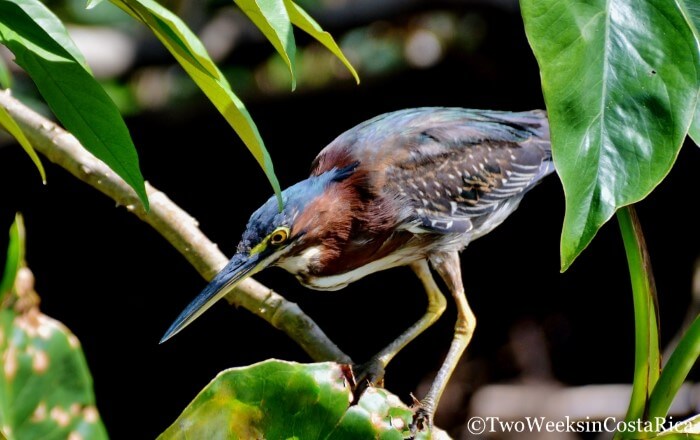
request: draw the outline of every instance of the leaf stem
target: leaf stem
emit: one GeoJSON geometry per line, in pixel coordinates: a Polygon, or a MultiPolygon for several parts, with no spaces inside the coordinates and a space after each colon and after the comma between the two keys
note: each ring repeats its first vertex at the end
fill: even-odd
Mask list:
{"type": "Polygon", "coordinates": [[[663,369],[649,399],[648,414],[649,419],[653,420],[657,417],[665,417],[677,393],[691,369],[700,355],[700,316],[697,316],[686,332],[669,358],[667,363],[663,369]]]}
{"type": "MultiPolygon", "coordinates": [[[[658,340],[658,325],[656,289],[649,256],[640,222],[633,205],[629,205],[618,210],[617,216],[627,257],[633,295],[635,326],[635,363],[632,393],[626,417],[626,421],[634,422],[646,419],[648,399],[654,386],[659,378],[660,365],[660,356],[658,340]]],[[[620,432],[615,437],[620,438],[620,432]]]]}

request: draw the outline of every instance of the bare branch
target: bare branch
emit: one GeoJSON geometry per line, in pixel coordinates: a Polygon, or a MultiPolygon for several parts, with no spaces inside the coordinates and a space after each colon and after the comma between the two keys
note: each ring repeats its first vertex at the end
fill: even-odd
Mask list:
{"type": "MultiPolygon", "coordinates": [[[[146,213],[132,189],[108,167],[85,149],[72,135],[12,97],[9,91],[0,92],[0,103],[18,123],[37,151],[78,178],[94,187],[126,208],[157,231],[186,258],[205,279],[210,280],[226,264],[227,259],[216,246],[200,231],[196,220],[174,203],[162,192],[146,184],[150,202],[150,212],[146,213]]],[[[316,361],[331,360],[346,363],[352,362],[296,304],[288,301],[280,295],[249,277],[225,297],[231,304],[244,307],[286,333],[294,340],[316,361]]]]}

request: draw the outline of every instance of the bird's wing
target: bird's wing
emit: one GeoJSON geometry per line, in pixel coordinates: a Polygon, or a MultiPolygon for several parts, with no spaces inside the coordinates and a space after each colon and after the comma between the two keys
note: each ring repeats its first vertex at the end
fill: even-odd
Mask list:
{"type": "Polygon", "coordinates": [[[415,232],[462,233],[477,227],[488,215],[510,200],[517,202],[523,194],[553,170],[547,121],[544,112],[509,113],[503,112],[485,112],[456,109],[434,109],[411,121],[390,140],[385,143],[383,149],[388,155],[383,161],[384,167],[384,194],[398,201],[405,217],[407,227],[415,232]]]}

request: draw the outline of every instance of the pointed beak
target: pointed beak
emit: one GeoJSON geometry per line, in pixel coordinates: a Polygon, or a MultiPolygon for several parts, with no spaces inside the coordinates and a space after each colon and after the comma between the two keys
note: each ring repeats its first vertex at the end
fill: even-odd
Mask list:
{"type": "Polygon", "coordinates": [[[237,253],[229,262],[213,279],[209,284],[184,310],[173,323],[164,335],[160,341],[161,344],[169,339],[178,333],[197,318],[215,303],[233,289],[235,286],[246,278],[262,270],[266,266],[263,255],[259,253],[253,255],[249,255],[242,253],[237,253]]]}

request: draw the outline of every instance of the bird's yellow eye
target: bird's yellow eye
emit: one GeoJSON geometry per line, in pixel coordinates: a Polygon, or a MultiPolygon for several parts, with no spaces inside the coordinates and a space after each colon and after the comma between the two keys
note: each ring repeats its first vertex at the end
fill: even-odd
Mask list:
{"type": "Polygon", "coordinates": [[[282,227],[274,231],[270,236],[270,244],[275,245],[280,245],[287,241],[289,234],[289,229],[282,227]]]}

